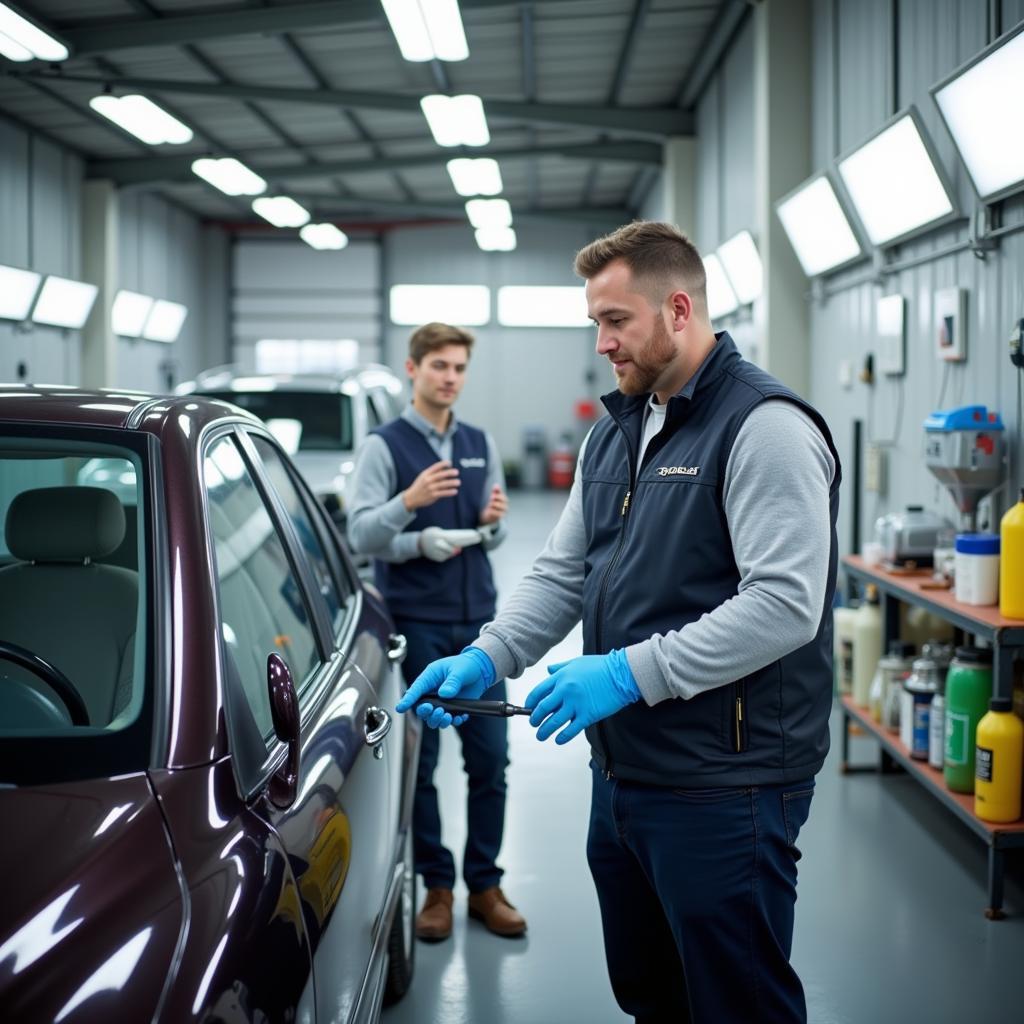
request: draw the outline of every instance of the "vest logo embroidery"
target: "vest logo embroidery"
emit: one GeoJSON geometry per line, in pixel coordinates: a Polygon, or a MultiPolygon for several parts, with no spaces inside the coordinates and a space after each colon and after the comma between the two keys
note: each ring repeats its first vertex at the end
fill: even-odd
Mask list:
{"type": "Polygon", "coordinates": [[[663,466],[657,468],[656,473],[662,477],[678,475],[695,477],[699,475],[700,465],[696,466],[663,466]]]}
{"type": "Polygon", "coordinates": [[[464,468],[486,468],[486,458],[478,457],[466,458],[464,457],[459,459],[460,465],[464,468]]]}

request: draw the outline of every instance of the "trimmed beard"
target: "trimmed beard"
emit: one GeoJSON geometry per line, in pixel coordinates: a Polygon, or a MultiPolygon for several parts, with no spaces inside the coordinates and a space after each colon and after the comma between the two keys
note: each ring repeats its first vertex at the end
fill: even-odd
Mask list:
{"type": "Polygon", "coordinates": [[[662,319],[658,316],[654,329],[641,350],[632,360],[631,370],[625,375],[617,378],[617,386],[620,392],[626,395],[638,395],[651,392],[655,384],[667,368],[678,356],[677,350],[662,319]]]}

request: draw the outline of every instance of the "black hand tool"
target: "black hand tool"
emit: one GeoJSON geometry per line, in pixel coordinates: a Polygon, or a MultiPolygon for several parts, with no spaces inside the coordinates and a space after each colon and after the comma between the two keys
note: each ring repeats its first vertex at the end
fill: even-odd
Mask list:
{"type": "Polygon", "coordinates": [[[439,707],[453,715],[468,714],[481,715],[497,717],[510,717],[518,715],[528,716],[532,714],[532,709],[518,706],[505,701],[495,700],[481,700],[450,698],[442,698],[433,693],[416,702],[415,708],[427,703],[435,707],[439,707]]]}

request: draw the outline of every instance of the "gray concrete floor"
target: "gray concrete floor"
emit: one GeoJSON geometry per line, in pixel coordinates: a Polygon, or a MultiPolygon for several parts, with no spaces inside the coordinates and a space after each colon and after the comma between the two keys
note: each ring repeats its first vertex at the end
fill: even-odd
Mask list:
{"type": "MultiPolygon", "coordinates": [[[[1006,921],[985,920],[987,848],[908,776],[838,775],[839,715],[833,717],[833,751],[819,777],[810,819],[799,841],[802,851],[793,961],[805,985],[812,1024],[908,1024],[968,1020],[982,1024],[1023,1019],[1020,974],[1024,967],[1024,851],[1008,857],[1006,921]]],[[[605,970],[598,909],[584,854],[589,797],[588,748],[582,737],[563,748],[537,742],[526,720],[510,720],[509,798],[502,863],[505,892],[529,920],[528,936],[521,940],[500,939],[466,917],[465,891],[456,891],[456,927],[452,940],[434,945],[418,943],[415,979],[406,999],[383,1014],[383,1024],[611,1024],[629,1020],[615,1005],[605,970]]],[[[512,494],[509,541],[493,555],[501,595],[507,596],[541,547],[562,506],[559,494],[512,494]]],[[[458,854],[465,840],[465,786],[456,738],[445,734],[438,774],[446,843],[458,854]]],[[[510,684],[510,700],[523,699],[544,670],[541,665],[510,684]]],[[[581,652],[578,629],[551,653],[544,665],[581,652]]],[[[854,760],[876,762],[878,746],[864,738],[854,743],[854,760]]]]}

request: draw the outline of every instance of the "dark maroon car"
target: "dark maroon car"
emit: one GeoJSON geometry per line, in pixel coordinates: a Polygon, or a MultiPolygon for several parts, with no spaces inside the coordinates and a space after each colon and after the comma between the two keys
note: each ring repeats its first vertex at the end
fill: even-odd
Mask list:
{"type": "Polygon", "coordinates": [[[382,1001],[402,996],[412,975],[414,899],[410,814],[419,733],[415,716],[393,716],[405,648],[377,594],[361,584],[331,523],[263,423],[229,404],[189,396],[170,398],[72,388],[0,386],[0,508],[5,528],[0,553],[0,843],[0,1019],[4,1022],[356,1022],[376,1019],[382,1001]]]}

